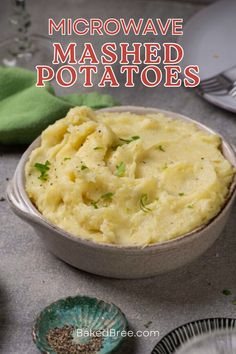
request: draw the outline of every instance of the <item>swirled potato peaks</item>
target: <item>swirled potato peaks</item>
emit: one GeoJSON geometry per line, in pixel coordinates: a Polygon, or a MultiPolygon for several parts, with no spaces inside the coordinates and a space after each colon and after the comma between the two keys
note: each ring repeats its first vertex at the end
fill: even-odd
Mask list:
{"type": "Polygon", "coordinates": [[[77,107],[70,110],[66,117],[57,121],[42,133],[40,146],[32,152],[25,169],[27,194],[40,212],[52,223],[76,236],[99,243],[117,244],[123,246],[144,246],[173,239],[205,224],[217,214],[225,203],[234,174],[234,169],[221,153],[221,138],[201,130],[194,124],[159,114],[150,114],[140,115],[129,113],[95,112],[86,107],[77,107]]]}

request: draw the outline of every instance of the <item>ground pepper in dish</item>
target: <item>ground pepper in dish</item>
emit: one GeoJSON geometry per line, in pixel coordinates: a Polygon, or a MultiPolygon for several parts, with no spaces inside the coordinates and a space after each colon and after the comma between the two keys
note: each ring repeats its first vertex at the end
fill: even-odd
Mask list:
{"type": "Polygon", "coordinates": [[[55,328],[50,330],[47,335],[47,340],[51,348],[58,354],[96,354],[102,347],[102,342],[103,340],[101,336],[96,336],[92,337],[88,343],[84,344],[79,344],[74,342],[73,333],[76,329],[74,326],[65,325],[64,327],[60,328],[55,328]]]}

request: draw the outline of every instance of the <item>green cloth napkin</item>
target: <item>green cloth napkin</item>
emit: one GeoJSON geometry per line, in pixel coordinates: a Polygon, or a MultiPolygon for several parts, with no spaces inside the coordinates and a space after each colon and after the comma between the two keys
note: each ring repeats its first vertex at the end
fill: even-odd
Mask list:
{"type": "Polygon", "coordinates": [[[42,88],[35,87],[36,76],[33,72],[20,68],[10,68],[0,67],[0,143],[5,144],[26,144],[30,143],[49,125],[53,123],[57,120],[65,116],[69,109],[75,106],[85,105],[95,109],[114,106],[118,103],[109,95],[102,95],[95,92],[84,94],[73,94],[59,97],[55,95],[52,86],[48,84],[42,88]]]}

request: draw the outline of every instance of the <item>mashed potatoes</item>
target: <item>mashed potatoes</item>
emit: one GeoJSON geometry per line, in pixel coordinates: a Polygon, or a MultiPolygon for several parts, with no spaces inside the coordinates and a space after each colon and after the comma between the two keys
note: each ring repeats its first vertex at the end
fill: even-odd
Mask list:
{"type": "Polygon", "coordinates": [[[26,167],[26,190],[31,200],[42,214],[51,222],[74,235],[97,242],[124,245],[146,245],[170,240],[186,233],[206,223],[220,211],[227,197],[234,172],[233,168],[220,152],[221,138],[202,131],[193,124],[178,120],[174,120],[161,114],[136,115],[129,113],[96,113],[86,107],[70,109],[67,116],[47,128],[42,134],[41,145],[32,152],[26,167]]]}

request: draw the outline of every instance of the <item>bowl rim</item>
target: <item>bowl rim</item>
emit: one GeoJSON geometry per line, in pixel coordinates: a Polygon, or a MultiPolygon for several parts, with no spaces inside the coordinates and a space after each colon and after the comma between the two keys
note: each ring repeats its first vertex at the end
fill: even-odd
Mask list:
{"type": "MultiPolygon", "coordinates": [[[[31,153],[39,144],[41,139],[41,135],[29,145],[29,146],[21,157],[14,174],[13,179],[9,182],[7,190],[7,199],[13,209],[17,211],[27,219],[35,224],[40,224],[57,233],[57,235],[83,245],[92,248],[114,252],[118,251],[138,254],[140,251],[145,252],[154,252],[157,250],[168,251],[172,246],[173,248],[178,244],[184,242],[190,242],[193,238],[197,238],[201,232],[206,230],[218,221],[220,217],[233,202],[233,200],[236,195],[236,173],[231,185],[229,194],[223,206],[217,214],[205,224],[201,225],[193,230],[189,232],[172,239],[162,242],[145,245],[124,246],[119,244],[97,243],[95,241],[76,236],[64,230],[58,226],[52,223],[43,216],[32,203],[25,190],[25,176],[24,172],[26,163],[31,153]],[[19,199],[23,202],[28,212],[24,212],[17,206],[12,201],[10,196],[12,192],[11,188],[15,189],[19,199]]],[[[160,113],[165,115],[172,119],[177,119],[187,121],[195,124],[201,129],[208,132],[208,133],[220,136],[222,142],[222,146],[231,156],[231,163],[236,169],[236,150],[231,144],[226,141],[222,135],[212,129],[197,121],[188,117],[178,113],[157,108],[153,108],[138,106],[116,106],[97,110],[97,112],[126,112],[138,114],[156,114],[160,113]]],[[[228,161],[230,160],[226,157],[228,161]]]]}

